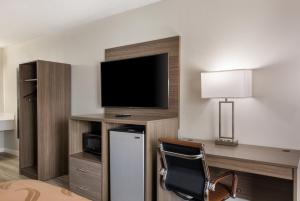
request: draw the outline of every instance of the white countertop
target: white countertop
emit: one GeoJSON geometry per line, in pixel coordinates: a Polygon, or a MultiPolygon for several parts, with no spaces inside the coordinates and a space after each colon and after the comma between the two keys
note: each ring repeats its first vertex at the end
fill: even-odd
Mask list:
{"type": "Polygon", "coordinates": [[[0,131],[13,130],[15,129],[15,118],[14,114],[10,113],[0,113],[0,131]]]}
{"type": "Polygon", "coordinates": [[[10,113],[0,113],[0,121],[7,120],[14,120],[15,119],[14,114],[10,113]]]}

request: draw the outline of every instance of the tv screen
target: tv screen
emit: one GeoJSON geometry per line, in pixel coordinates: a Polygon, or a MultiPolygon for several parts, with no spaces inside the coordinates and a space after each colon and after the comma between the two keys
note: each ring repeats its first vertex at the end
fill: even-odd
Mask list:
{"type": "Polygon", "coordinates": [[[169,89],[168,70],[168,53],[155,55],[120,60],[101,62],[101,91],[102,107],[137,107],[164,108],[168,108],[168,93],[169,89]]]}

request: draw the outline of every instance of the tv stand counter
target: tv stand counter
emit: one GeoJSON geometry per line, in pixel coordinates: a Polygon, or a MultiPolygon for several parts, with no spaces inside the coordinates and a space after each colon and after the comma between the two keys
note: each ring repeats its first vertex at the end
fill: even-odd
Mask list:
{"type": "MultiPolygon", "coordinates": [[[[145,127],[146,134],[145,137],[145,200],[142,201],[152,201],[155,190],[153,187],[157,184],[153,177],[156,173],[155,162],[156,162],[157,140],[161,137],[166,137],[176,139],[178,135],[178,130],[179,126],[178,117],[170,116],[144,116],[134,115],[126,117],[116,117],[115,114],[92,114],[90,115],[86,115],[72,116],[69,122],[69,151],[70,159],[78,163],[78,157],[74,159],[74,156],[80,156],[81,161],[85,159],[84,155],[79,153],[83,152],[82,147],[82,133],[89,132],[92,130],[94,125],[101,124],[101,165],[101,199],[94,199],[96,200],[109,201],[109,130],[111,129],[129,125],[136,125],[145,127]]],[[[82,177],[81,179],[82,183],[80,185],[85,185],[90,182],[86,178],[82,177]]],[[[86,191],[84,195],[92,195],[94,191],[86,191]]],[[[89,163],[88,159],[82,162],[89,163]]]]}
{"type": "Polygon", "coordinates": [[[145,116],[135,115],[123,117],[116,117],[116,115],[114,114],[91,114],[87,115],[79,115],[73,116],[72,115],[71,120],[92,121],[90,122],[99,122],[114,123],[123,124],[142,125],[147,125],[148,122],[157,121],[165,119],[176,119],[179,117],[173,116],[145,116]]]}

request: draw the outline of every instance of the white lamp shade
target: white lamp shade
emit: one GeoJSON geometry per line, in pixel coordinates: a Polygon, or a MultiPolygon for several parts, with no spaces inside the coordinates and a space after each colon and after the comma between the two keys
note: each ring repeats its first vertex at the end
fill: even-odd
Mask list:
{"type": "Polygon", "coordinates": [[[234,70],[232,71],[209,72],[201,72],[201,98],[237,98],[252,97],[252,70],[234,70]]]}

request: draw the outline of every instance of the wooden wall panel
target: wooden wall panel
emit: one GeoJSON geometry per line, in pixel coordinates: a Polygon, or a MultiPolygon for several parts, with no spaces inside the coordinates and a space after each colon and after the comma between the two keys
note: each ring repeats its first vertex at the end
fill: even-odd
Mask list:
{"type": "Polygon", "coordinates": [[[137,57],[149,55],[153,55],[163,53],[169,53],[169,109],[155,109],[121,108],[105,108],[105,113],[112,114],[127,114],[138,115],[175,116],[175,117],[179,116],[179,107],[180,85],[180,36],[175,36],[177,37],[173,37],[157,40],[141,43],[113,48],[107,49],[105,51],[105,61],[137,57]]]}

